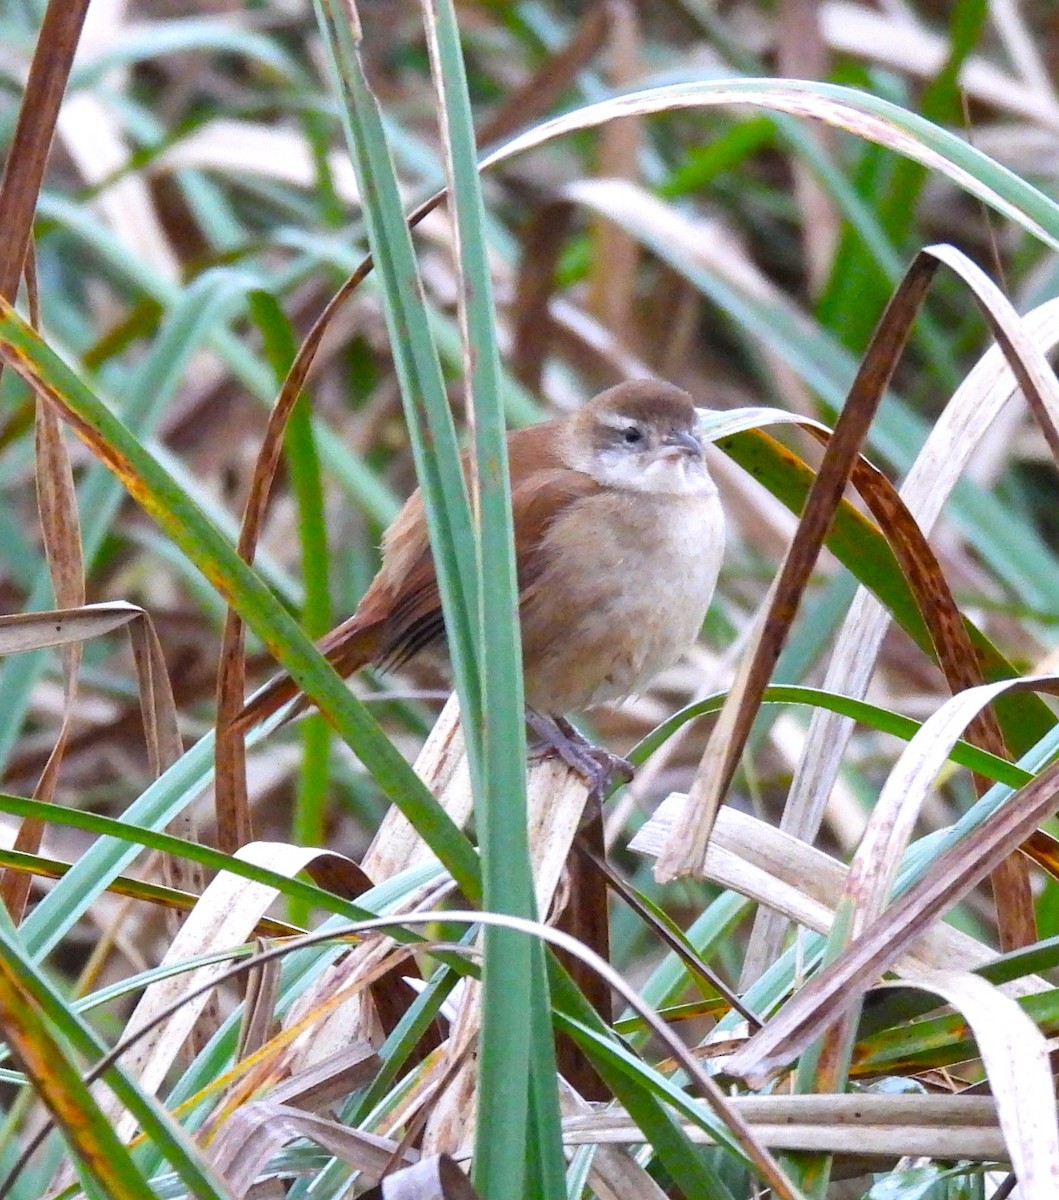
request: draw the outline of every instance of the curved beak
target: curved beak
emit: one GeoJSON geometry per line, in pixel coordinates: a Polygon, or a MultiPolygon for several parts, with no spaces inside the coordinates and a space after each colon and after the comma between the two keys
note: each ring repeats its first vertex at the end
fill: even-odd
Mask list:
{"type": "Polygon", "coordinates": [[[664,445],[680,449],[690,455],[697,457],[702,457],[704,453],[703,443],[693,432],[686,430],[673,430],[663,440],[664,445]]]}

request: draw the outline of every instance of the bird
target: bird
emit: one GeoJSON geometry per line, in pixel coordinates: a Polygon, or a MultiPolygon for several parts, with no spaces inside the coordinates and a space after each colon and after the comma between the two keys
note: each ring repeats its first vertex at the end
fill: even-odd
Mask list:
{"type": "MultiPolygon", "coordinates": [[[[567,716],[637,695],[662,671],[675,663],[698,637],[714,592],[724,552],[725,522],[719,495],[707,467],[696,405],[688,392],[661,380],[635,379],[607,388],[571,414],[510,432],[507,436],[527,724],[548,752],[555,752],[584,777],[593,792],[600,795],[616,773],[631,778],[629,764],[586,741],[567,716]]],[[[353,614],[318,643],[332,666],[346,678],[367,665],[394,670],[417,656],[437,658],[444,650],[444,622],[421,492],[414,491],[382,538],[382,564],[353,614]]],[[[281,674],[250,697],[234,724],[245,731],[300,695],[292,678],[281,674]]]]}

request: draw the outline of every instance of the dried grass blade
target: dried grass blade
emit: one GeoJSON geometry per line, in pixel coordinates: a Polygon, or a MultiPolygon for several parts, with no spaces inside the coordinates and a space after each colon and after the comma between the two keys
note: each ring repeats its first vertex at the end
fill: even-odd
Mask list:
{"type": "MultiPolygon", "coordinates": [[[[938,561],[917,522],[889,480],[865,458],[859,455],[850,473],[850,481],[875,518],[892,551],[915,600],[941,669],[954,692],[985,682],[964,621],[938,561]]],[[[797,424],[826,446],[833,435],[824,424],[773,408],[747,408],[716,412],[704,411],[699,423],[705,435],[716,442],[742,431],[779,423],[797,424]]],[[[975,719],[973,742],[997,757],[1007,756],[1000,728],[992,714],[987,712],[975,719]]]]}
{"type": "Polygon", "coordinates": [[[1016,0],[1000,0],[989,7],[991,20],[1020,81],[1025,83],[1038,98],[1043,109],[1053,115],[1053,120],[1059,120],[1059,100],[1056,96],[1054,83],[1037,42],[1024,14],[1020,11],[1016,0]]]}
{"type": "MultiPolygon", "coordinates": [[[[47,564],[56,606],[69,609],[84,605],[86,592],[81,532],[73,473],[59,417],[38,398],[35,404],[35,470],[37,501],[47,564]]],[[[80,641],[69,642],[62,648],[63,706],[61,726],[34,792],[34,799],[53,800],[60,766],[67,744],[75,705],[82,654],[80,641]]],[[[16,926],[21,922],[29,896],[31,875],[5,870],[0,881],[0,899],[16,926]]],[[[21,824],[12,849],[33,854],[40,849],[44,827],[32,821],[21,824]]],[[[27,279],[31,320],[35,328],[40,325],[35,264],[31,241],[27,248],[27,279]]]]}
{"type": "MultiPolygon", "coordinates": [[[[853,482],[887,537],[928,628],[938,663],[953,694],[986,682],[963,619],[937,559],[920,528],[889,481],[882,474],[861,461],[853,471],[853,482]]],[[[1027,864],[1016,855],[999,865],[992,883],[1003,950],[1031,944],[1036,940],[1036,917],[1027,864]]],[[[999,757],[1009,757],[997,717],[990,709],[977,714],[968,728],[967,740],[999,757]]],[[[988,781],[976,775],[973,783],[980,796],[988,789],[988,781]]]]}
{"type": "Polygon", "coordinates": [[[139,620],[131,623],[130,634],[136,668],[151,770],[156,778],[183,755],[183,745],[179,732],[176,706],[161,644],[149,614],[142,612],[139,620]]]}
{"type": "MultiPolygon", "coordinates": [[[[794,184],[794,196],[799,208],[801,234],[811,293],[818,297],[827,282],[841,230],[841,216],[826,187],[801,153],[791,153],[789,157],[794,184]]],[[[787,77],[824,79],[830,75],[830,53],[822,34],[820,6],[816,0],[793,0],[778,11],[776,24],[777,50],[777,73],[787,77]]],[[[826,157],[836,144],[833,132],[826,129],[811,129],[806,133],[816,146],[821,157],[826,157]]]]}
{"type": "Polygon", "coordinates": [[[542,370],[553,335],[553,324],[550,309],[551,300],[556,290],[556,267],[572,226],[576,208],[571,202],[561,199],[544,205],[533,217],[521,238],[520,265],[515,285],[515,294],[511,312],[512,332],[510,368],[517,379],[530,390],[539,390],[542,370]]]}
{"type": "MultiPolygon", "coordinates": [[[[415,762],[415,771],[456,825],[462,828],[469,818],[473,802],[461,724],[458,698],[453,694],[444,706],[415,762]]],[[[372,880],[380,883],[393,877],[409,867],[430,857],[430,851],[412,823],[396,807],[390,807],[362,860],[362,868],[372,880]]]]}
{"type": "MultiPolygon", "coordinates": [[[[128,625],[135,641],[137,628],[148,619],[142,608],[122,602],[65,608],[43,613],[13,614],[0,618],[0,653],[14,653],[51,646],[78,647],[85,638],[103,635],[128,625]]],[[[67,661],[64,671],[65,689],[63,727],[34,794],[34,799],[50,801],[53,794],[58,765],[67,734],[69,717],[75,689],[74,666],[67,661]]],[[[1,892],[13,919],[17,922],[28,898],[32,877],[25,872],[8,869],[4,874],[1,892]]],[[[35,854],[39,848],[45,825],[35,818],[28,818],[20,828],[13,848],[16,852],[35,854]]],[[[77,591],[75,575],[68,590],[77,591]]],[[[151,729],[145,706],[145,727],[151,729]]],[[[175,708],[171,727],[175,732],[175,708]]],[[[146,707],[149,701],[140,693],[146,707]]]]}
{"type": "Polygon", "coordinates": [[[85,603],[84,562],[73,472],[63,436],[62,423],[52,409],[38,401],[36,411],[35,475],[38,506],[46,555],[57,607],[62,608],[77,608],[85,603]]]}
{"type": "MultiPolygon", "coordinates": [[[[745,813],[727,807],[721,808],[704,867],[704,877],[751,899],[814,932],[825,934],[832,928],[835,910],[840,902],[849,868],[829,855],[745,813]]],[[[894,964],[895,972],[909,976],[935,969],[979,969],[995,959],[995,952],[969,935],[946,924],[937,924],[922,934],[894,964]]],[[[658,854],[685,796],[673,792],[631,840],[629,849],[650,856],[658,854]]],[[[1011,988],[1012,994],[1028,994],[1047,990],[1049,985],[1037,975],[1023,977],[1011,988]]]]}
{"type": "MultiPolygon", "coordinates": [[[[634,1158],[620,1146],[602,1144],[588,1140],[595,1147],[589,1171],[589,1182],[598,1195],[609,1200],[666,1200],[666,1193],[634,1158]]],[[[562,1088],[561,1101],[563,1113],[563,1146],[572,1144],[567,1132],[571,1124],[578,1128],[581,1122],[588,1124],[597,1119],[596,1112],[590,1104],[570,1088],[562,1088]]],[[[641,1138],[644,1134],[630,1121],[641,1138]]]]}
{"type": "MultiPolygon", "coordinates": [[[[158,1087],[205,1006],[211,993],[194,991],[226,971],[225,963],[217,963],[152,984],[145,992],[127,1023],[125,1037],[130,1037],[186,995],[191,998],[135,1043],[123,1057],[126,1069],[137,1076],[144,1091],[152,1092],[158,1087]]],[[[224,871],[213,879],[166,952],[161,965],[179,962],[215,948],[236,945],[244,942],[278,894],[275,888],[252,882],[224,871]]],[[[237,852],[236,857],[293,876],[310,866],[314,859],[328,852],[273,843],[253,843],[237,852]]],[[[132,1132],[132,1123],[128,1115],[107,1109],[126,1135],[132,1132]]],[[[355,887],[360,876],[354,872],[350,883],[355,887]]]]}
{"type": "MultiPolygon", "coordinates": [[[[39,613],[17,614],[0,617],[0,653],[12,653],[50,646],[68,646],[127,627],[129,631],[138,675],[142,715],[151,769],[156,778],[182,755],[183,749],[178,729],[176,708],[161,646],[149,615],[137,606],[117,601],[39,613]]],[[[167,880],[168,886],[185,891],[201,891],[202,870],[176,870],[167,880]]],[[[43,831],[43,824],[30,818],[21,829],[43,831]]],[[[39,832],[36,845],[27,848],[16,841],[15,850],[34,853],[39,845],[39,832]]],[[[33,799],[51,800],[39,784],[33,799]]],[[[23,888],[28,889],[29,877],[22,875],[23,888]]],[[[54,754],[49,760],[49,767],[54,761],[54,754]]]]}
{"type": "Polygon", "coordinates": [[[729,696],[714,728],[694,779],[684,820],[675,827],[670,842],[656,864],[656,877],[661,883],[694,872],[702,862],[716,813],[731,781],[751,727],[801,597],[858,458],[867,433],[936,268],[934,261],[918,255],[889,303],[853,383],[809,495],[794,538],[756,626],[729,696]]]}
{"type": "MultiPolygon", "coordinates": [[[[838,958],[820,972],[729,1063],[730,1070],[753,1081],[761,1081],[803,1051],[833,1020],[846,1011],[941,914],[958,901],[1035,831],[1036,826],[1056,809],[1059,786],[1059,764],[1052,764],[1009,798],[969,834],[942,851],[932,862],[931,869],[899,896],[838,958]]],[[[1032,677],[989,685],[974,690],[980,704],[987,703],[1005,689],[1035,688],[1040,682],[1032,677]]],[[[947,703],[965,710],[971,693],[965,693],[947,703]]]]}
{"type": "MultiPolygon", "coordinates": [[[[692,1120],[708,1122],[720,1140],[731,1149],[740,1149],[771,1185],[781,1200],[801,1200],[801,1194],[791,1185],[773,1159],[752,1136],[745,1122],[733,1112],[727,1098],[684,1045],[658,1017],[619,973],[584,947],[560,932],[536,922],[494,913],[460,910],[446,910],[446,920],[465,925],[501,924],[585,958],[651,1027],[695,1083],[718,1119],[706,1115],[702,1105],[689,1099],[682,1090],[670,1087],[660,1076],[657,1081],[673,1102],[692,1120]]],[[[407,937],[406,929],[435,924],[438,915],[432,908],[356,921],[301,940],[303,946],[319,940],[365,935],[371,931],[396,928],[407,937]]],[[[566,1027],[574,1030],[579,1028],[589,1041],[597,1040],[617,1050],[609,1040],[576,1020],[569,1020],[566,1027]]],[[[102,1070],[117,1056],[124,1053],[134,1039],[127,1038],[99,1063],[102,1070]]],[[[287,1030],[272,1042],[291,1037],[293,1031],[287,1030]]],[[[408,954],[412,948],[402,945],[399,953],[408,954]]],[[[167,1019],[177,1006],[173,1006],[163,1014],[167,1019]]]]}
{"type": "MultiPolygon", "coordinates": [[[[470,817],[473,801],[461,726],[458,698],[453,694],[442,711],[416,761],[414,769],[456,825],[462,828],[470,817]]],[[[362,870],[379,884],[433,857],[413,824],[394,806],[388,810],[362,861],[362,870]]],[[[330,1053],[332,1047],[371,1036],[372,1022],[370,1013],[366,1014],[358,998],[343,1006],[307,1033],[301,1053],[303,1060],[311,1060],[330,1053]]],[[[355,978],[377,954],[379,948],[364,944],[354,948],[306,993],[304,1003],[309,1007],[324,1003],[345,978],[355,978]]],[[[418,891],[408,899],[408,907],[425,907],[425,899],[418,891]]],[[[377,994],[373,997],[380,1021],[386,1021],[377,994]]],[[[434,887],[430,893],[442,898],[434,887]]]]}
{"type": "Polygon", "coordinates": [[[34,213],[55,130],[55,126],[90,0],[49,0],[44,16],[0,186],[0,228],[5,231],[0,243],[0,294],[11,301],[15,296],[31,232],[34,213]]]}
{"type": "MultiPolygon", "coordinates": [[[[130,623],[129,630],[137,676],[141,711],[151,773],[157,779],[182,756],[183,746],[179,731],[176,705],[162,647],[151,617],[145,611],[140,619],[130,623]]],[[[198,896],[205,890],[205,873],[201,864],[181,856],[164,855],[161,860],[162,876],[166,887],[198,896]]],[[[219,1013],[215,1001],[212,997],[189,1037],[184,1054],[188,1058],[203,1046],[219,1024],[219,1013]]],[[[184,809],[168,827],[168,832],[192,843],[199,842],[198,827],[193,808],[184,809]]],[[[165,914],[170,938],[175,937],[180,925],[180,912],[168,907],[165,914]]]]}
{"type": "MultiPolygon", "coordinates": [[[[280,962],[274,958],[269,958],[247,971],[242,1015],[235,1058],[237,1062],[257,1052],[268,1040],[274,1023],[280,973],[280,962]]],[[[256,954],[268,949],[268,944],[258,938],[256,954]]]]}
{"type": "MultiPolygon", "coordinates": [[[[925,536],[929,535],[950,492],[998,414],[1018,392],[1018,383],[1000,347],[994,345],[982,356],[946,405],[902,486],[901,496],[925,536]]],[[[780,828],[805,842],[816,839],[826,799],[832,790],[854,723],[840,713],[819,709],[812,714],[802,756],[784,808],[780,828]]],[[[836,642],[824,683],[824,690],[861,698],[866,692],[891,614],[866,588],[860,588],[836,642]]],[[[767,912],[758,914],[744,966],[743,985],[755,980],[776,955],[784,925],[767,912]]],[[[1027,333],[1044,353],[1059,342],[1059,300],[1046,302],[1022,319],[1027,333]]]]}
{"type": "MultiPolygon", "coordinates": [[[[639,242],[618,224],[597,216],[593,223],[587,305],[589,311],[625,345],[634,345],[633,304],[641,250],[639,242]]],[[[613,0],[610,5],[606,71],[609,84],[615,89],[632,84],[640,72],[641,33],[636,8],[626,0],[613,0]]],[[[596,174],[631,182],[640,178],[640,123],[637,117],[629,117],[608,122],[601,131],[596,174]]]]}
{"type": "MultiPolygon", "coordinates": [[[[839,1154],[901,1156],[905,1154],[1004,1162],[1007,1149],[997,1121],[997,1104],[991,1097],[960,1095],[884,1095],[862,1094],[733,1096],[730,1103],[773,1149],[834,1151],[839,1154]]],[[[638,1131],[636,1125],[618,1106],[564,1118],[564,1142],[569,1146],[588,1144],[615,1145],[636,1144],[638,1131]]],[[[695,1142],[710,1141],[707,1132],[688,1123],[686,1131],[695,1142]]]]}
{"type": "MultiPolygon", "coordinates": [[[[1054,454],[1059,458],[1059,384],[1035,341],[1028,335],[1014,309],[992,281],[979,268],[952,246],[929,246],[923,253],[933,256],[959,276],[973,292],[1054,454]]],[[[917,563],[905,555],[905,574],[921,596],[920,610],[937,617],[931,627],[942,632],[943,640],[934,637],[939,661],[953,690],[977,685],[983,679],[956,608],[936,563],[926,572],[917,569],[917,563]]],[[[1002,946],[1006,949],[1030,944],[1037,938],[1034,909],[1026,865],[1013,859],[1000,864],[994,884],[1002,946]]],[[[996,720],[978,717],[969,735],[971,740],[994,753],[1004,754],[1003,743],[996,720]]],[[[913,521],[895,520],[906,515],[896,507],[886,516],[873,506],[873,513],[885,528],[892,525],[898,534],[897,547],[909,539],[900,535],[909,531],[921,547],[925,544],[913,521]]],[[[979,780],[980,795],[985,785],[979,780]]]]}
{"type": "MultiPolygon", "coordinates": [[[[301,1120],[369,1085],[382,1063],[369,1043],[359,1042],[270,1088],[267,1098],[238,1106],[216,1129],[202,1132],[209,1141],[209,1161],[227,1177],[228,1184],[242,1192],[255,1180],[269,1158],[286,1142],[301,1135],[331,1150],[346,1163],[376,1179],[393,1159],[397,1146],[394,1142],[329,1122],[301,1120]],[[345,1130],[345,1138],[335,1132],[345,1130]]],[[[279,969],[279,959],[269,958],[267,967],[279,969]]]]}
{"type": "MultiPolygon", "coordinates": [[[[941,768],[938,753],[946,757],[966,727],[968,740],[996,754],[997,750],[987,745],[973,731],[980,720],[983,695],[992,692],[1000,694],[1011,684],[1024,681],[1009,681],[994,685],[972,684],[956,694],[923,723],[893,768],[874,809],[854,862],[858,879],[874,881],[865,892],[863,883],[851,884],[851,895],[857,904],[864,902],[876,913],[880,911],[899,861],[903,854],[921,803],[934,777],[941,768]],[[929,739],[937,733],[940,742],[932,746],[929,739]],[[948,740],[955,730],[955,739],[948,740]]],[[[1042,691],[1054,691],[1058,685],[1048,676],[1034,676],[1028,685],[1042,691]]]]}
{"type": "Polygon", "coordinates": [[[0,656],[65,645],[109,633],[126,626],[142,616],[143,609],[123,601],[111,601],[74,608],[39,612],[0,615],[0,656]]]}
{"type": "MultiPolygon", "coordinates": [[[[567,766],[554,759],[545,759],[534,764],[528,775],[528,830],[537,912],[553,913],[558,902],[559,885],[585,810],[587,790],[583,780],[567,766]]],[[[477,1063],[466,1060],[468,1048],[480,1034],[482,997],[480,986],[468,981],[463,989],[447,1051],[454,1072],[435,1101],[426,1132],[425,1147],[450,1148],[461,1145],[476,1130],[474,1105],[468,1102],[474,1095],[477,1082],[477,1063]]],[[[464,804],[469,810],[469,795],[464,804]]]]}
{"type": "Polygon", "coordinates": [[[1059,383],[1053,370],[1011,303],[992,280],[971,260],[951,245],[932,245],[923,251],[949,267],[970,289],[1002,350],[1055,459],[1059,463],[1059,383]]]}
{"type": "MultiPolygon", "coordinates": [[[[925,722],[894,765],[875,805],[845,881],[829,948],[831,956],[879,918],[888,898],[923,803],[952,746],[965,728],[973,728],[983,703],[983,688],[972,688],[953,697],[925,722]]],[[[842,1088],[855,1032],[855,1010],[844,1014],[825,1038],[815,1070],[817,1088],[826,1092],[842,1088]]],[[[1038,676],[1033,683],[1041,691],[1059,691],[1059,679],[1051,681],[1038,676]]],[[[1028,875],[1024,868],[1016,873],[1029,893],[1028,875]]],[[[1031,894],[1026,904],[1032,929],[1033,907],[1031,894]]]]}
{"type": "MultiPolygon", "coordinates": [[[[714,1126],[727,1145],[742,1152],[773,1189],[780,1200],[802,1200],[801,1194],[786,1176],[773,1157],[753,1135],[747,1124],[734,1110],[722,1089],[705,1071],[683,1043],[617,971],[587,948],[556,929],[523,918],[487,912],[448,910],[445,919],[464,924],[502,924],[509,928],[539,939],[579,957],[592,966],[638,1015],[650,1024],[652,1030],[689,1075],[716,1119],[714,1126]]],[[[411,927],[432,923],[437,917],[433,912],[408,912],[394,917],[378,918],[351,926],[361,932],[394,924],[411,927]]],[[[582,1026],[582,1032],[593,1037],[587,1027],[582,1026]]],[[[702,1111],[696,1104],[693,1111],[702,1111]]]]}
{"type": "MultiPolygon", "coordinates": [[[[289,1064],[291,1069],[301,1070],[306,1063],[315,1065],[334,1057],[353,1039],[376,1035],[380,1028],[387,1037],[399,1025],[416,999],[417,993],[410,980],[419,978],[419,967],[405,954],[393,954],[382,941],[352,947],[340,960],[329,967],[299,1000],[283,1023],[283,1036],[301,1030],[289,1064]]],[[[434,1025],[423,1037],[424,1052],[434,1048],[440,1041],[440,1026],[434,1025]]],[[[424,902],[424,896],[417,890],[413,901],[424,902]]]]}
{"type": "MultiPolygon", "coordinates": [[[[272,1100],[310,1109],[313,1105],[299,1103],[298,1097],[305,1095],[315,1079],[321,1096],[333,1091],[348,1074],[358,1082],[349,1090],[356,1090],[364,1082],[359,1051],[366,1044],[342,1045],[334,1052],[303,1066],[302,1042],[340,1006],[374,985],[390,971],[407,963],[413,954],[409,945],[386,943],[389,948],[356,978],[347,981],[315,1005],[307,1006],[301,997],[296,1002],[298,1017],[274,1033],[260,1048],[210,1080],[181,1106],[190,1109],[210,1100],[213,1107],[198,1129],[201,1141],[210,1142],[214,1133],[237,1111],[265,1093],[272,1100]]],[[[218,978],[225,982],[234,981],[267,959],[279,960],[297,949],[326,942],[341,943],[344,935],[318,932],[281,946],[274,946],[253,959],[244,959],[218,978]]],[[[151,1024],[125,1037],[111,1052],[111,1058],[119,1058],[151,1029],[168,1020],[186,1000],[182,999],[159,1011],[151,1024]]],[[[215,979],[196,988],[200,992],[215,986],[215,979]]],[[[362,1067],[371,1075],[379,1064],[362,1067]]],[[[380,945],[380,938],[369,938],[372,945],[380,945]]],[[[195,998],[195,992],[187,993],[187,1000],[195,998]]],[[[430,943],[420,942],[424,949],[430,949],[430,943]]],[[[341,954],[340,944],[333,948],[341,954]]]]}
{"type": "MultiPolygon", "coordinates": [[[[231,853],[252,839],[252,826],[246,789],[245,760],[245,734],[234,726],[245,701],[245,625],[235,609],[229,608],[222,637],[217,685],[215,801],[219,848],[231,853]]],[[[237,551],[248,564],[253,562],[282,450],[285,431],[327,329],[336,315],[371,270],[373,263],[369,255],[330,299],[304,339],[287,372],[271,412],[253,470],[237,541],[237,551]]]]}
{"type": "Polygon", "coordinates": [[[450,1156],[442,1154],[430,1158],[412,1167],[407,1167],[386,1178],[378,1189],[366,1196],[364,1200],[481,1200],[480,1195],[450,1156]]]}
{"type": "Polygon", "coordinates": [[[273,1088],[269,1097],[273,1101],[299,1109],[317,1112],[333,1105],[354,1091],[366,1086],[379,1070],[382,1061],[370,1043],[357,1043],[344,1047],[333,1055],[291,1076],[273,1088]]]}
{"type": "Polygon", "coordinates": [[[961,1013],[973,1031],[996,1104],[997,1117],[1020,1188],[1024,1200],[1052,1200],[1059,1177],[1059,1128],[1048,1044],[1042,1033],[1017,1003],[980,978],[960,972],[937,972],[915,980],[913,986],[938,994],[961,1013]]]}
{"type": "MultiPolygon", "coordinates": [[[[321,1147],[369,1180],[380,1179],[391,1166],[400,1146],[395,1142],[292,1107],[264,1100],[244,1106],[230,1117],[211,1145],[208,1161],[237,1196],[247,1196],[264,1167],[281,1147],[291,1141],[304,1138],[321,1147]]],[[[400,1156],[399,1161],[414,1157],[414,1151],[407,1156],[400,1156]]]]}
{"type": "Polygon", "coordinates": [[[688,974],[693,980],[696,976],[719,996],[728,1007],[738,1012],[751,1028],[759,1028],[762,1023],[761,1019],[745,1005],[739,996],[701,957],[679,928],[664,911],[640,893],[595,850],[580,838],[574,845],[578,855],[590,861],[609,887],[639,918],[648,928],[652,937],[683,962],[688,974]]]}

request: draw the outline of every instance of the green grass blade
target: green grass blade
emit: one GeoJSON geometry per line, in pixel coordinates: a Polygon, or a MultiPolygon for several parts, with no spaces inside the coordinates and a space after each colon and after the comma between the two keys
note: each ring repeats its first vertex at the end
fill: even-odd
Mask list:
{"type": "MultiPolygon", "coordinates": [[[[451,3],[442,0],[428,6],[427,27],[441,117],[461,283],[465,376],[473,421],[478,497],[482,724],[466,731],[481,762],[481,786],[476,793],[476,814],[482,860],[484,905],[488,910],[533,918],[536,910],[528,842],[525,779],[526,744],[513,530],[494,304],[484,231],[486,223],[459,31],[451,3]]],[[[497,1200],[519,1200],[527,1186],[534,1195],[560,1199],[565,1189],[554,1054],[543,952],[515,931],[490,926],[485,929],[477,1130],[473,1176],[481,1193],[497,1200]],[[521,1024],[529,1036],[512,1039],[509,1032],[521,1024]]]]}
{"type": "MultiPolygon", "coordinates": [[[[319,907],[353,920],[362,920],[378,915],[313,884],[272,871],[206,846],[133,823],[124,818],[120,821],[94,813],[65,808],[59,805],[0,792],[0,811],[25,819],[41,820],[47,824],[78,829],[126,843],[136,848],[146,848],[198,863],[212,871],[225,871],[268,886],[308,907],[319,907]]],[[[31,926],[30,937],[22,939],[32,947],[35,940],[31,926]]]]}
{"type": "Polygon", "coordinates": [[[746,79],[733,78],[658,86],[578,108],[575,112],[543,122],[489,154],[482,164],[486,168],[573,130],[589,128],[619,116],[722,105],[744,104],[825,122],[882,145],[947,175],[959,186],[1055,249],[1059,249],[1059,205],[1038,189],[956,135],[894,103],[860,90],[827,83],[785,79],[746,79]]]}
{"type": "Polygon", "coordinates": [[[364,215],[384,301],[384,311],[425,506],[431,545],[440,588],[450,654],[465,721],[477,722],[481,709],[481,684],[478,676],[476,558],[469,500],[461,467],[455,427],[448,404],[409,232],[378,105],[368,85],[350,24],[351,14],[339,0],[313,0],[340,92],[343,124],[364,203],[364,215]]]}
{"type": "MultiPolygon", "coordinates": [[[[874,704],[814,688],[795,685],[773,685],[766,689],[763,703],[771,705],[800,705],[828,710],[851,718],[871,727],[909,741],[921,727],[920,722],[874,704]]],[[[686,706],[658,725],[629,752],[629,761],[636,765],[642,764],[653,753],[688,722],[720,711],[727,694],[722,692],[686,706]]],[[[962,740],[956,743],[949,757],[951,761],[1013,788],[1021,787],[1032,778],[1031,772],[962,740]]]]}
{"type": "MultiPolygon", "coordinates": [[[[332,611],[328,568],[329,556],[320,461],[312,423],[309,396],[301,395],[290,413],[284,439],[284,454],[297,511],[297,521],[305,595],[302,623],[306,633],[316,641],[332,627],[332,611]]],[[[319,714],[309,714],[301,724],[302,755],[292,823],[292,839],[299,845],[323,845],[325,835],[325,814],[329,780],[330,728],[319,714]]],[[[292,330],[278,303],[269,293],[257,292],[250,297],[251,312],[263,334],[263,348],[280,384],[298,351],[292,330]]],[[[306,924],[309,912],[300,904],[291,908],[291,919],[300,924],[306,924]]]]}
{"type": "MultiPolygon", "coordinates": [[[[567,974],[553,959],[550,963],[549,982],[555,999],[557,1023],[575,1039],[607,1086],[643,1132],[660,1164],[687,1196],[702,1196],[717,1200],[733,1200],[732,1195],[698,1149],[693,1145],[660,1098],[672,1104],[680,1111],[693,1102],[666,1080],[658,1084],[659,1077],[635,1057],[604,1023],[574,985],[567,974]]],[[[707,1119],[701,1109],[695,1109],[694,1120],[707,1119]]]]}

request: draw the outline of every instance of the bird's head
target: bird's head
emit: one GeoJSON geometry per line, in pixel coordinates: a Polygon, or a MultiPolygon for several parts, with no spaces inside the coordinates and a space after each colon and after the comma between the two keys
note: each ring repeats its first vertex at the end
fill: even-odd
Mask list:
{"type": "Polygon", "coordinates": [[[639,380],[622,383],[597,395],[572,419],[567,444],[567,456],[572,466],[587,473],[604,486],[652,494],[695,495],[714,489],[706,468],[703,444],[697,431],[698,419],[693,400],[685,391],[665,382],[639,380]]]}

